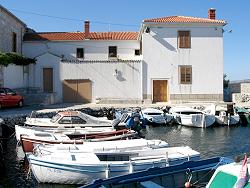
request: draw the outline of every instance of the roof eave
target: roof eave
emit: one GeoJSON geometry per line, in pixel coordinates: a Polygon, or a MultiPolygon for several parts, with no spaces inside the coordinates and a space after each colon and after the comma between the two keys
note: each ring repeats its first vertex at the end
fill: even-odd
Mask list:
{"type": "Polygon", "coordinates": [[[27,25],[17,17],[4,7],[1,5],[0,4],[0,9],[4,10],[6,13],[12,17],[18,22],[25,27],[27,27],[27,25]]]}

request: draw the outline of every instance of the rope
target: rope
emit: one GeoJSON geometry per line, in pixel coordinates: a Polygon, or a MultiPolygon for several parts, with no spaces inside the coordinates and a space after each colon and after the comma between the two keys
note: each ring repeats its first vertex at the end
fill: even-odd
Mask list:
{"type": "Polygon", "coordinates": [[[29,179],[30,179],[31,175],[30,171],[31,173],[31,164],[29,164],[28,172],[27,173],[26,180],[29,179]]]}
{"type": "Polygon", "coordinates": [[[204,178],[209,174],[215,169],[219,166],[218,165],[224,160],[220,160],[220,162],[219,162],[209,171],[199,179],[192,184],[194,185],[198,183],[198,182],[204,178]]]}

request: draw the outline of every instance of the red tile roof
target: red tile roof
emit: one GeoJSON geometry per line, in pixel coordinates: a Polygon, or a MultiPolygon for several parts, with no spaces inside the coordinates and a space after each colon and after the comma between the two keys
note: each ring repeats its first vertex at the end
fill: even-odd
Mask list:
{"type": "Polygon", "coordinates": [[[165,23],[213,23],[222,24],[226,24],[226,21],[222,20],[216,20],[205,18],[190,17],[184,16],[168,16],[170,17],[165,17],[149,19],[145,19],[144,22],[148,22],[165,23]]]}
{"type": "MultiPolygon", "coordinates": [[[[45,33],[28,33],[24,35],[24,41],[75,41],[82,40],[86,39],[85,34],[84,32],[47,32],[45,33]]],[[[137,38],[139,34],[138,32],[90,32],[89,35],[88,39],[93,40],[137,40],[137,38]]]]}

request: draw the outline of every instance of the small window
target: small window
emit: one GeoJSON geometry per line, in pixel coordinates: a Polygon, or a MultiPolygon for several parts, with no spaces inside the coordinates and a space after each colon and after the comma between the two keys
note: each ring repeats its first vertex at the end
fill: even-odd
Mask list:
{"type": "Polygon", "coordinates": [[[86,124],[86,121],[81,118],[76,116],[72,116],[72,124],[86,124]]]}
{"type": "Polygon", "coordinates": [[[62,118],[58,123],[61,124],[72,124],[71,117],[66,116],[62,118]]]}
{"type": "Polygon", "coordinates": [[[16,42],[17,38],[16,34],[14,31],[12,34],[12,52],[17,52],[17,45],[16,47],[17,44],[17,40],[16,42]]]}
{"type": "Polygon", "coordinates": [[[84,49],[82,48],[77,48],[76,58],[77,57],[78,58],[82,58],[83,60],[84,56],[84,49]]]}
{"type": "Polygon", "coordinates": [[[179,69],[180,73],[179,71],[180,77],[180,84],[191,84],[192,82],[192,67],[190,66],[180,66],[179,69]]]}
{"type": "Polygon", "coordinates": [[[109,46],[109,57],[114,58],[112,57],[117,57],[117,46],[109,46]]]}
{"type": "Polygon", "coordinates": [[[135,49],[135,56],[139,56],[140,54],[140,50],[139,49],[135,49]]]}
{"type": "Polygon", "coordinates": [[[178,47],[181,48],[191,48],[191,40],[190,31],[179,31],[178,34],[178,47]]]}

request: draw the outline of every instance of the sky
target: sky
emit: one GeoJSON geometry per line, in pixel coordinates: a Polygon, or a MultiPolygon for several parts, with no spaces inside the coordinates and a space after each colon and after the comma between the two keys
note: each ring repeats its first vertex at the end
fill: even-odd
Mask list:
{"type": "Polygon", "coordinates": [[[228,24],[224,28],[226,32],[224,32],[224,74],[227,74],[227,78],[231,81],[235,80],[250,79],[250,0],[150,0],[62,0],[0,0],[0,4],[9,10],[25,23],[29,27],[38,32],[65,31],[83,31],[84,27],[84,20],[90,20],[90,31],[139,31],[140,26],[143,19],[169,16],[180,15],[182,16],[207,17],[208,8],[216,8],[216,19],[221,19],[226,20],[228,24]]]}

